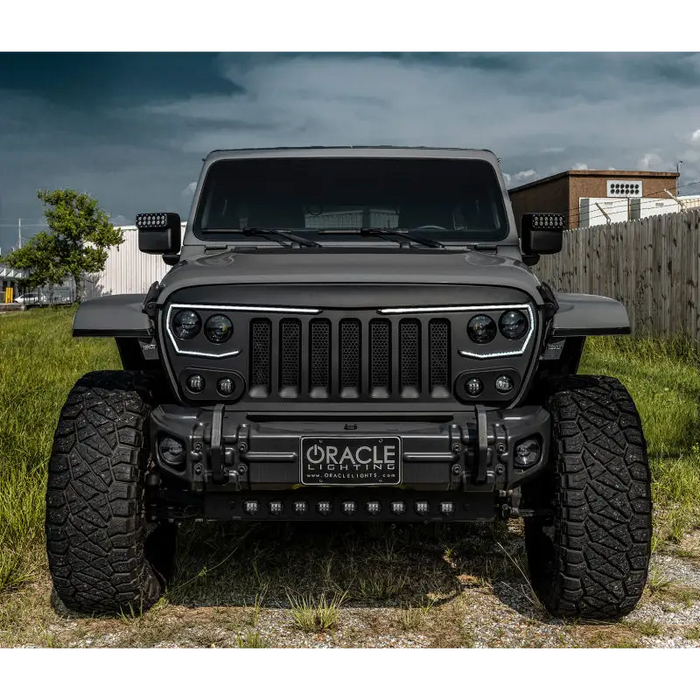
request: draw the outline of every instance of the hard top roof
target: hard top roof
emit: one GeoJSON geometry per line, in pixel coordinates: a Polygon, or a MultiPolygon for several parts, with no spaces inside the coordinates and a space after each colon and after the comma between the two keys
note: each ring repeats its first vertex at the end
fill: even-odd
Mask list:
{"type": "Polygon", "coordinates": [[[442,158],[453,159],[457,158],[474,159],[482,159],[494,163],[498,160],[493,152],[487,149],[474,149],[446,147],[400,146],[380,145],[376,146],[316,146],[261,148],[214,150],[203,160],[207,162],[229,159],[245,159],[299,157],[371,157],[442,158]]]}

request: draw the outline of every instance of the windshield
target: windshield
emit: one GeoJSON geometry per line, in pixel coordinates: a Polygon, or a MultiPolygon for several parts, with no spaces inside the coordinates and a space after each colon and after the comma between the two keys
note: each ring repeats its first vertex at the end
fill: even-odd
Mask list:
{"type": "Polygon", "coordinates": [[[487,161],[472,159],[389,158],[316,158],[281,158],[253,160],[224,160],[213,164],[207,173],[194,222],[194,234],[205,239],[235,239],[242,229],[251,227],[303,231],[312,238],[319,229],[325,232],[351,232],[370,227],[403,229],[420,232],[421,236],[449,242],[501,241],[508,234],[508,224],[499,183],[493,168],[487,161]]]}

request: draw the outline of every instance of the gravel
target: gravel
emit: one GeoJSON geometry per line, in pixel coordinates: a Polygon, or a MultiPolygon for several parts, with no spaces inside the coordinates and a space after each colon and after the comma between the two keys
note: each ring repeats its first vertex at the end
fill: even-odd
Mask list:
{"type": "MultiPolygon", "coordinates": [[[[331,631],[307,632],[297,628],[287,601],[271,595],[257,611],[233,601],[192,605],[170,602],[147,613],[143,618],[125,619],[86,618],[54,611],[49,604],[50,585],[45,581],[15,598],[17,610],[6,608],[5,620],[12,620],[13,635],[4,637],[6,645],[30,647],[40,646],[105,647],[139,646],[164,648],[258,646],[316,648],[344,647],[361,648],[487,647],[609,647],[700,648],[700,639],[687,639],[700,633],[700,550],[693,541],[692,546],[653,555],[651,583],[637,608],[621,622],[606,624],[581,624],[552,618],[543,610],[532,594],[524,575],[505,576],[500,573],[486,580],[468,573],[468,564],[454,564],[453,593],[444,585],[427,611],[416,608],[412,617],[403,613],[398,600],[362,603],[350,600],[341,606],[337,624],[331,631]]],[[[0,641],[3,632],[0,614],[0,641]]]]}

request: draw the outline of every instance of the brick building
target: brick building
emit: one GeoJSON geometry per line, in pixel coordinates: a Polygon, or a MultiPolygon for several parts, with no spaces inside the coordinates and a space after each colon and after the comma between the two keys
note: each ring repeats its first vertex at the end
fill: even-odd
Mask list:
{"type": "Polygon", "coordinates": [[[549,212],[564,213],[568,214],[570,229],[579,226],[581,198],[618,198],[622,200],[632,198],[668,198],[667,190],[675,196],[677,189],[678,172],[631,171],[613,170],[569,170],[508,190],[518,226],[519,228],[522,214],[530,212],[549,212]]]}

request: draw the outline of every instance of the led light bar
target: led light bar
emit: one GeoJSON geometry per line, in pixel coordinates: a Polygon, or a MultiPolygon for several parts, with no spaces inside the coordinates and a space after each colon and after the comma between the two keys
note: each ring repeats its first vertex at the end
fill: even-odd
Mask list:
{"type": "Polygon", "coordinates": [[[168,228],[168,223],[169,217],[167,213],[141,213],[136,216],[136,227],[140,230],[159,230],[168,228]]]}
{"type": "Polygon", "coordinates": [[[531,229],[536,230],[559,230],[563,231],[566,226],[566,217],[562,214],[548,213],[531,214],[531,229]]]}

